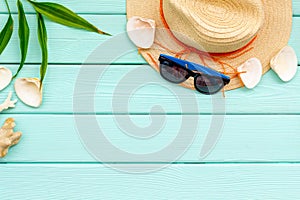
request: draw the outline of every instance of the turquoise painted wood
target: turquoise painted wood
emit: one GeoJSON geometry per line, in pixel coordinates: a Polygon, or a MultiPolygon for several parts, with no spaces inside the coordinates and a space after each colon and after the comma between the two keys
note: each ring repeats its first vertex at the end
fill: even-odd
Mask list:
{"type": "MultiPolygon", "coordinates": [[[[137,52],[136,49],[127,37],[125,32],[126,22],[126,15],[82,15],[87,19],[100,28],[116,36],[121,33],[124,37],[124,40],[116,42],[113,37],[103,36],[92,33],[88,33],[54,24],[54,23],[47,21],[47,26],[49,41],[49,62],[56,64],[77,64],[88,63],[107,64],[107,57],[110,55],[115,55],[117,59],[112,62],[114,64],[147,64],[137,52]],[[101,47],[105,41],[108,42],[109,46],[115,46],[115,48],[106,48],[107,52],[104,51],[102,55],[88,59],[88,57],[96,48],[101,47]],[[122,47],[131,49],[135,51],[125,52],[125,55],[116,55],[114,54],[115,50],[122,47]]],[[[28,19],[32,32],[32,34],[29,46],[29,51],[27,63],[41,63],[41,55],[38,44],[36,33],[36,20],[34,14],[29,14],[28,19]]],[[[12,40],[7,48],[0,58],[0,63],[20,63],[17,31],[15,31],[12,40]]],[[[300,49],[299,45],[300,41],[298,34],[300,31],[300,18],[294,17],[293,29],[290,42],[290,45],[297,50],[298,57],[300,57],[300,49]]],[[[0,14],[0,19],[8,17],[6,14],[0,14]]],[[[1,28],[5,24],[5,20],[1,20],[0,23],[1,28]]],[[[18,15],[14,15],[15,20],[18,15]]],[[[17,28],[17,22],[14,27],[17,28]]]]}
{"type": "MultiPolygon", "coordinates": [[[[1,177],[0,182],[2,186],[1,194],[1,198],[6,199],[24,199],[28,200],[51,199],[65,199],[66,197],[77,200],[82,199],[96,200],[101,199],[208,199],[299,199],[299,192],[300,170],[299,165],[288,164],[256,165],[258,164],[241,165],[173,165],[161,170],[151,173],[141,174],[132,174],[118,171],[99,165],[74,165],[70,164],[64,165],[24,164],[18,164],[14,165],[0,165],[1,177]]],[[[121,169],[133,170],[149,169],[147,165],[127,165],[121,169]]]]}
{"type": "MultiPolygon", "coordinates": [[[[45,83],[43,105],[38,109],[29,108],[19,101],[16,108],[0,114],[0,125],[8,116],[16,119],[17,129],[23,132],[21,143],[12,148],[8,156],[0,161],[0,199],[138,199],[295,199],[299,198],[300,128],[300,106],[299,99],[300,77],[299,72],[294,80],[288,83],[282,83],[272,71],[267,73],[258,87],[253,90],[240,89],[226,93],[226,112],[222,135],[213,151],[203,160],[199,156],[213,117],[223,114],[223,110],[215,109],[212,98],[169,84],[161,79],[134,50],[113,61],[110,67],[106,66],[109,53],[103,53],[95,58],[87,60],[88,56],[98,47],[108,42],[112,38],[67,28],[47,21],[50,65],[45,83]],[[194,139],[188,147],[182,142],[174,150],[186,151],[182,156],[166,166],[166,160],[142,159],[134,162],[129,158],[115,159],[113,155],[103,160],[97,160],[85,147],[79,135],[74,118],[73,100],[76,81],[83,63],[94,66],[84,66],[90,69],[106,70],[97,85],[94,96],[81,91],[77,97],[95,100],[93,112],[83,104],[76,107],[76,116],[85,119],[95,114],[105,135],[114,146],[132,153],[151,153],[163,149],[176,138],[183,116],[193,120],[198,117],[198,125],[194,139]],[[165,121],[162,127],[156,126],[160,133],[150,138],[142,140],[131,136],[116,122],[116,116],[122,120],[130,117],[135,125],[146,128],[154,120],[165,121]],[[152,81],[144,86],[138,82],[147,78],[152,81]],[[152,172],[144,171],[162,166],[166,167],[152,172]],[[127,91],[134,88],[138,89],[132,95],[127,91]],[[142,174],[127,173],[129,171],[142,171],[142,174]],[[161,106],[163,110],[151,109],[157,105],[161,106]],[[131,76],[135,77],[128,81],[123,80],[131,76]],[[191,106],[191,101],[195,99],[195,106],[191,106]],[[141,73],[146,76],[138,78],[141,73]],[[172,92],[180,94],[175,96],[172,92]]],[[[80,0],[76,1],[52,0],[69,7],[102,29],[115,35],[124,34],[126,22],[126,0],[80,0]]],[[[41,58],[35,27],[36,21],[34,11],[27,2],[23,0],[32,34],[26,67],[19,77],[38,77],[41,58]]],[[[20,61],[17,32],[15,32],[7,49],[0,57],[0,63],[15,71],[20,61]]],[[[294,48],[300,58],[299,36],[300,28],[300,1],[293,0],[293,30],[289,44],[294,48]]],[[[122,46],[131,49],[135,49],[127,37],[121,43],[112,43],[112,51],[122,46]]],[[[4,25],[7,14],[4,4],[0,4],[0,28],[4,25]]],[[[0,93],[0,103],[4,100],[8,92],[13,90],[13,84],[0,93]]],[[[10,4],[13,12],[13,17],[17,20],[17,11],[14,0],[10,0],[10,4]]],[[[82,88],[92,86],[92,80],[85,78],[82,88]]],[[[86,134],[91,133],[91,127],[87,127],[86,134]]],[[[220,95],[213,99],[223,99],[220,95]]]]}
{"type": "MultiPolygon", "coordinates": [[[[91,33],[80,30],[73,29],[52,23],[53,22],[46,21],[47,26],[49,49],[49,63],[70,64],[74,63],[76,64],[86,63],[87,58],[93,51],[96,48],[112,37],[107,36],[103,36],[95,33],[91,33]]],[[[82,15],[87,19],[94,24],[105,31],[115,35],[123,33],[125,36],[125,31],[126,17],[123,15],[82,15]]],[[[41,63],[41,54],[37,39],[36,20],[35,14],[28,14],[27,17],[31,31],[31,35],[29,45],[29,51],[27,59],[27,63],[41,63]]],[[[7,48],[0,58],[0,63],[20,63],[18,32],[16,30],[7,48]]],[[[146,63],[138,54],[136,50],[114,62],[123,64],[128,63],[146,63]]],[[[90,60],[89,63],[103,63],[102,59],[107,57],[104,55],[99,56],[94,60],[90,60]]],[[[130,47],[131,49],[135,49],[127,37],[121,45],[130,47]]],[[[0,14],[0,18],[3,19],[7,18],[7,14],[0,14]]],[[[0,20],[0,27],[3,27],[5,20],[0,20]]],[[[17,15],[13,15],[14,19],[17,20],[17,15]]],[[[15,23],[15,29],[17,29],[17,23],[15,23]]]]}
{"type": "Polygon", "coordinates": [[[296,0],[293,0],[293,11],[294,15],[299,16],[300,14],[300,2],[296,0]]]}
{"type": "MultiPolygon", "coordinates": [[[[73,1],[65,0],[54,0],[50,1],[53,2],[61,4],[71,9],[77,13],[86,14],[98,14],[115,15],[120,14],[125,15],[126,11],[126,0],[100,0],[102,1],[94,0],[87,0],[89,1],[81,0],[77,0],[75,4],[73,1]]],[[[32,13],[36,12],[34,10],[29,3],[25,0],[26,1],[21,1],[23,2],[26,13],[32,13]]],[[[17,12],[17,7],[15,1],[9,1],[9,4],[11,8],[12,12],[17,12]]],[[[0,8],[0,12],[4,13],[8,13],[6,7],[2,6],[0,8]]],[[[39,0],[39,2],[49,2],[49,0],[39,0]]]]}
{"type": "MultiPolygon", "coordinates": [[[[193,124],[183,130],[185,135],[190,134],[195,137],[187,144],[179,135],[181,125],[184,116],[179,115],[159,116],[152,116],[132,115],[130,117],[135,125],[141,127],[145,127],[145,132],[151,123],[151,119],[165,121],[163,126],[156,127],[155,136],[149,139],[141,139],[142,134],[136,134],[137,138],[128,135],[125,131],[132,127],[117,124],[116,120],[123,121],[128,116],[118,116],[120,119],[110,115],[98,115],[97,119],[100,125],[102,132],[112,145],[132,154],[148,154],[164,149],[176,139],[180,140],[179,145],[173,145],[173,149],[184,153],[181,157],[177,159],[169,157],[165,159],[141,159],[135,162],[238,162],[296,162],[300,161],[300,116],[280,115],[251,115],[247,116],[235,115],[226,116],[221,138],[219,140],[217,145],[210,155],[204,159],[200,159],[200,152],[209,129],[212,123],[212,116],[207,115],[199,116],[185,116],[190,121],[197,120],[198,124],[196,132],[191,132],[193,124]]],[[[89,162],[132,162],[132,156],[122,158],[122,160],[118,160],[113,154],[108,158],[98,160],[93,157],[95,155],[86,150],[83,145],[83,141],[78,132],[76,123],[73,115],[54,115],[22,114],[10,115],[6,114],[1,116],[1,121],[5,118],[11,116],[15,118],[17,125],[16,129],[24,132],[23,140],[20,144],[12,149],[9,156],[1,160],[0,162],[14,163],[23,162],[49,162],[53,163],[58,162],[78,162],[82,163],[89,162]]],[[[99,141],[100,157],[104,151],[102,140],[99,141]]],[[[92,129],[91,127],[87,127],[85,132],[80,132],[80,134],[89,134],[92,129]]],[[[88,119],[91,116],[85,115],[80,115],[80,120],[88,119]]]]}
{"type": "MultiPolygon", "coordinates": [[[[264,76],[260,85],[253,90],[248,90],[244,88],[232,91],[226,93],[226,99],[220,94],[213,97],[199,94],[169,83],[160,78],[160,75],[154,71],[151,67],[147,66],[124,65],[102,66],[82,66],[88,70],[107,69],[101,78],[98,82],[92,81],[88,78],[81,84],[84,89],[96,84],[97,88],[94,94],[79,93],[81,94],[76,96],[95,100],[95,112],[98,114],[140,114],[157,113],[178,114],[182,113],[187,114],[208,114],[212,113],[243,114],[289,114],[300,113],[300,94],[298,91],[300,87],[300,73],[298,73],[295,79],[288,83],[283,83],[272,70],[264,76]],[[213,98],[221,101],[225,101],[226,107],[226,111],[219,109],[213,110],[214,107],[212,103],[213,98]],[[156,105],[160,105],[165,111],[151,111],[151,108],[156,105]],[[125,106],[115,103],[113,107],[111,102],[126,102],[125,106]],[[122,81],[124,77],[134,76],[134,78],[126,81],[122,81]],[[141,74],[147,75],[148,83],[145,83],[144,78],[141,74]],[[195,106],[189,106],[193,100],[196,101],[195,106]],[[132,94],[130,90],[140,88],[132,94]]],[[[74,112],[73,105],[73,98],[74,90],[79,88],[74,86],[80,73],[81,66],[77,65],[50,65],[45,82],[44,95],[44,102],[40,109],[33,109],[19,102],[17,108],[3,112],[6,113],[30,113],[32,112],[41,114],[46,113],[58,113],[69,114],[74,112]]],[[[39,65],[27,65],[20,74],[20,77],[39,77],[39,65]]],[[[0,101],[4,101],[8,92],[13,90],[13,84],[0,94],[0,101]]],[[[77,113],[92,113],[86,109],[86,105],[80,104],[81,111],[77,113]]],[[[5,65],[13,71],[17,70],[17,65],[5,65]]]]}

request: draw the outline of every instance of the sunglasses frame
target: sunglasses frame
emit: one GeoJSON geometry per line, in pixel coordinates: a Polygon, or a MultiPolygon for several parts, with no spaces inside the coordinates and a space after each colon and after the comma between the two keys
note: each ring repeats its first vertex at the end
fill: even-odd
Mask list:
{"type": "Polygon", "coordinates": [[[167,62],[170,64],[164,65],[171,67],[170,62],[174,67],[174,65],[183,69],[188,72],[188,74],[185,78],[186,80],[184,82],[190,78],[191,77],[195,78],[194,79],[194,86],[197,91],[203,94],[208,95],[212,95],[217,93],[228,84],[230,83],[230,77],[227,76],[210,68],[191,62],[172,57],[164,54],[161,54],[159,58],[160,64],[160,73],[163,78],[172,83],[176,83],[176,84],[182,83],[182,82],[177,83],[171,81],[162,74],[162,69],[161,65],[167,62]],[[196,87],[196,83],[197,79],[202,76],[206,76],[209,80],[209,78],[219,78],[223,81],[223,85],[220,89],[215,92],[206,92],[201,90],[196,87]]]}

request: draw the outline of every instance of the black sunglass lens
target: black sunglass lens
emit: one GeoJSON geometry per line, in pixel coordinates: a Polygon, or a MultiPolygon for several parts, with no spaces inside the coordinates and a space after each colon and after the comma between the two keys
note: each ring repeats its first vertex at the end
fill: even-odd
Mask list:
{"type": "Polygon", "coordinates": [[[223,78],[215,77],[211,77],[203,75],[200,75],[195,78],[195,86],[198,91],[204,94],[214,94],[218,92],[224,87],[224,83],[222,79],[223,78]]]}
{"type": "Polygon", "coordinates": [[[171,82],[174,83],[178,84],[183,82],[187,80],[189,74],[188,71],[183,68],[179,66],[173,65],[170,63],[166,61],[165,61],[160,64],[160,72],[162,77],[171,82]]]}

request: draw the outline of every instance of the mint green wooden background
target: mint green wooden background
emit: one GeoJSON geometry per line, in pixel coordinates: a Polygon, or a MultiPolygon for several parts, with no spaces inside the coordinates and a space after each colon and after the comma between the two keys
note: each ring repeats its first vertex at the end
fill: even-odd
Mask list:
{"type": "MultiPolygon", "coordinates": [[[[141,68],[146,74],[154,79],[158,76],[135,51],[116,61],[102,79],[102,86],[97,88],[95,99],[95,111],[98,119],[104,122],[104,131],[115,145],[130,152],[151,152],[161,148],[168,144],[178,129],[178,122],[182,115],[199,115],[200,126],[194,142],[179,160],[168,167],[152,173],[138,174],[125,173],[106,167],[105,162],[114,162],[115,166],[122,165],[128,169],[145,168],[145,163],[135,164],[124,163],[113,159],[99,163],[88,153],[82,145],[75,126],[72,106],[75,81],[81,66],[91,52],[108,38],[60,26],[47,21],[49,38],[50,64],[45,84],[44,103],[40,109],[32,109],[19,102],[16,109],[10,110],[0,115],[1,122],[8,117],[14,117],[17,122],[17,129],[24,133],[21,143],[12,149],[7,157],[0,160],[0,199],[62,199],[66,196],[75,199],[168,199],[298,199],[300,195],[300,78],[299,73],[291,83],[283,84],[272,71],[268,72],[258,87],[251,91],[244,89],[227,92],[226,118],[221,139],[212,153],[204,160],[199,160],[199,153],[212,117],[215,113],[211,110],[211,98],[201,95],[197,95],[198,106],[202,108],[196,112],[192,109],[183,113],[171,93],[166,93],[165,89],[157,85],[145,87],[134,95],[134,99],[129,102],[129,110],[118,108],[117,113],[113,112],[111,104],[113,95],[121,100],[126,100],[124,93],[113,94],[113,89],[119,79],[132,69],[141,68]],[[114,122],[114,113],[123,117],[130,114],[135,123],[142,126],[149,121],[149,113],[155,118],[162,113],[150,113],[151,107],[158,104],[165,108],[167,121],[161,135],[153,139],[140,142],[125,135],[114,122]]],[[[76,1],[54,0],[69,7],[103,29],[115,35],[125,31],[126,17],[126,0],[80,0],[76,1]]],[[[40,53],[36,37],[34,11],[26,3],[29,23],[32,28],[32,33],[28,63],[19,77],[38,76],[39,71],[40,53]]],[[[17,33],[16,31],[5,53],[0,58],[0,63],[15,71],[19,60],[19,53],[17,33]]],[[[289,44],[295,48],[300,59],[300,1],[294,0],[294,19],[292,36],[289,44]]],[[[3,26],[7,13],[3,4],[0,10],[0,25],[3,26]]],[[[12,86],[0,93],[0,103],[4,100],[8,91],[13,90],[12,86]]],[[[15,19],[17,17],[15,2],[10,0],[15,19]]],[[[100,55],[96,67],[105,67],[100,55]]],[[[74,113],[86,117],[94,113],[74,113]]],[[[183,96],[188,104],[190,96],[183,96]]],[[[128,39],[123,45],[131,45],[128,39]]],[[[128,85],[136,83],[133,79],[128,85]]],[[[148,164],[156,165],[149,160],[148,164]]]]}

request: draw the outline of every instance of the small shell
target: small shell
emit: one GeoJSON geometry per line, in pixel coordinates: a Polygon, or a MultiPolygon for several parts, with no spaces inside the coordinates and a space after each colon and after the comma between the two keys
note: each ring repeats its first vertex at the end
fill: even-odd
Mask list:
{"type": "Polygon", "coordinates": [[[271,60],[271,68],[277,73],[281,80],[287,82],[293,79],[293,78],[296,74],[298,66],[298,62],[296,54],[293,48],[292,47],[286,46],[271,60]]]}
{"type": "Polygon", "coordinates": [[[12,72],[8,69],[4,67],[0,66],[0,91],[7,87],[10,83],[12,79],[12,72]]]}
{"type": "Polygon", "coordinates": [[[36,107],[36,108],[40,106],[42,102],[42,91],[40,88],[40,80],[36,78],[20,78],[16,80],[15,85],[15,90],[17,95],[22,102],[32,107],[36,107]]]}
{"type": "Polygon", "coordinates": [[[255,58],[251,58],[238,68],[238,72],[241,72],[240,77],[244,84],[248,89],[252,89],[256,86],[257,86],[260,81],[262,77],[263,68],[261,63],[259,59],[255,58]]]}
{"type": "Polygon", "coordinates": [[[153,45],[155,36],[155,21],[151,19],[148,19],[135,16],[135,17],[130,18],[127,23],[127,33],[132,42],[138,47],[140,48],[147,49],[151,47],[153,45]]]}

